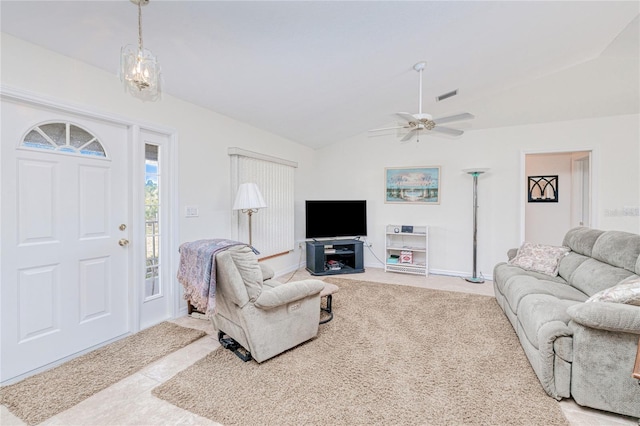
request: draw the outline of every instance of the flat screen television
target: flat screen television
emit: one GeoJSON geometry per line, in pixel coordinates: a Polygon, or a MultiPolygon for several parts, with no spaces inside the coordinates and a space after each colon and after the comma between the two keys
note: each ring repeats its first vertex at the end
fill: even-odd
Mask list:
{"type": "Polygon", "coordinates": [[[367,228],[366,200],[307,200],[305,208],[306,239],[327,238],[348,237],[367,236],[367,228]]]}

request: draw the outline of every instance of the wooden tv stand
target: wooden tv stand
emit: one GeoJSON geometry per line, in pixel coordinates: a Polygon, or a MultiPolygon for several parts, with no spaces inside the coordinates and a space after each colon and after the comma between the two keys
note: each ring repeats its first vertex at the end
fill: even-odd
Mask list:
{"type": "Polygon", "coordinates": [[[327,275],[357,273],[361,273],[365,271],[363,265],[363,242],[359,240],[349,239],[343,240],[332,240],[306,241],[307,263],[306,269],[314,276],[327,275]]]}

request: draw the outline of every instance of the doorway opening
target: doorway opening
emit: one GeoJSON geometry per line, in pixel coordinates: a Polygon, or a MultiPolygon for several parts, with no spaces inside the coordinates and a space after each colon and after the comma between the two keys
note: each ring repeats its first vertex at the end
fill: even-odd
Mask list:
{"type": "Polygon", "coordinates": [[[593,151],[586,150],[542,152],[528,152],[523,154],[523,172],[522,181],[525,192],[521,198],[524,202],[521,235],[522,241],[559,246],[568,230],[578,226],[592,227],[593,180],[592,171],[593,151]],[[555,197],[548,199],[543,193],[541,198],[537,193],[531,193],[530,188],[527,182],[534,182],[542,178],[555,178],[555,197]]]}

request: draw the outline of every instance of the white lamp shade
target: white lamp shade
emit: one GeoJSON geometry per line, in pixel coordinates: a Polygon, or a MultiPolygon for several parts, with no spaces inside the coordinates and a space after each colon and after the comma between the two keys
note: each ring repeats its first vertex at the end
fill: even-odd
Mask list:
{"type": "Polygon", "coordinates": [[[235,201],[233,206],[233,210],[245,210],[266,208],[267,206],[258,187],[255,183],[244,183],[239,186],[235,201]]]}

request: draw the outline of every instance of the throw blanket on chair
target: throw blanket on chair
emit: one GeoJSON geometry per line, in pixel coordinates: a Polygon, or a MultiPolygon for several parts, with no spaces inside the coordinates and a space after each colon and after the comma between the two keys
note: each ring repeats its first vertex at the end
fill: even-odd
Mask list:
{"type": "Polygon", "coordinates": [[[179,248],[180,255],[180,260],[177,278],[184,288],[184,299],[189,301],[197,310],[211,316],[215,311],[216,276],[215,261],[215,255],[220,251],[227,249],[232,246],[245,244],[237,241],[222,239],[210,239],[208,240],[199,240],[192,242],[183,243],[179,248]]]}

